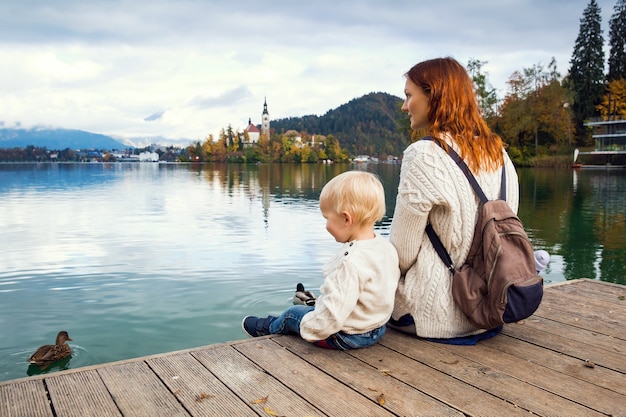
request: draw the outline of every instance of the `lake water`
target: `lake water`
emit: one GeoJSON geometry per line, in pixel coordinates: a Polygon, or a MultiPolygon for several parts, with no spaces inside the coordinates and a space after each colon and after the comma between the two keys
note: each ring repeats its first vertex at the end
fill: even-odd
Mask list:
{"type": "MultiPolygon", "coordinates": [[[[387,191],[387,218],[376,229],[387,237],[394,206],[400,166],[391,164],[339,165],[210,165],[114,163],[108,164],[0,164],[0,244],[2,248],[0,280],[0,380],[19,378],[38,372],[25,361],[39,345],[53,343],[58,330],[67,330],[72,338],[73,357],[69,362],[51,369],[72,368],[246,338],[239,325],[244,315],[278,313],[289,305],[297,281],[316,291],[322,283],[321,267],[340,247],[327,232],[317,204],[321,187],[332,177],[348,169],[366,169],[378,173],[387,191]]],[[[626,174],[625,170],[601,171],[540,170],[520,169],[521,201],[519,213],[536,247],[552,253],[552,261],[543,275],[548,283],[584,277],[626,284],[626,174]]]]}

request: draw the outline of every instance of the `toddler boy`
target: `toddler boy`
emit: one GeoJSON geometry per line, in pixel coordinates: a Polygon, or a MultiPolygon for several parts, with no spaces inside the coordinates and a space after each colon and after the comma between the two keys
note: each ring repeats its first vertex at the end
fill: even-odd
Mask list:
{"type": "Polygon", "coordinates": [[[376,343],[385,332],[385,324],[390,318],[400,274],[397,252],[390,242],[374,231],[374,226],[386,213],[384,189],[378,178],[373,174],[362,171],[348,171],[335,177],[323,187],[320,197],[320,210],[326,221],[326,229],[337,241],[343,244],[337,255],[323,267],[324,279],[315,306],[295,305],[288,308],[278,317],[270,316],[264,318],[248,316],[243,319],[242,326],[245,332],[254,337],[272,334],[294,334],[321,347],[344,350],[367,347],[376,343]]]}

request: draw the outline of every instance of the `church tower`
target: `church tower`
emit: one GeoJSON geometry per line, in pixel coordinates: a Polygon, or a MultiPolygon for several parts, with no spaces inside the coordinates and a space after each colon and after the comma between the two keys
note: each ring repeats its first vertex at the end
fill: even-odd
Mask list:
{"type": "Polygon", "coordinates": [[[267,109],[267,105],[266,98],[264,103],[262,116],[261,133],[263,135],[269,140],[270,138],[270,119],[269,114],[267,109]]]}

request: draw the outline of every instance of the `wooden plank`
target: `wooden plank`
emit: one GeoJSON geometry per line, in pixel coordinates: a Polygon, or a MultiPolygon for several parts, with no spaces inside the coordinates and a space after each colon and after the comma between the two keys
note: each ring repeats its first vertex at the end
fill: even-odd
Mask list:
{"type": "Polygon", "coordinates": [[[332,377],[322,372],[287,350],[279,346],[269,339],[265,338],[255,343],[242,344],[233,346],[239,351],[263,368],[270,374],[298,393],[301,397],[318,407],[323,413],[335,417],[344,416],[348,417],[357,416],[391,416],[391,414],[375,401],[366,400],[363,394],[354,391],[332,377]]]}
{"type": "MultiPolygon", "coordinates": [[[[564,318],[560,317],[548,319],[538,316],[532,316],[519,324],[564,337],[574,339],[580,342],[586,343],[602,349],[622,355],[626,355],[626,339],[621,339],[610,336],[601,330],[604,326],[598,324],[598,330],[588,329],[585,327],[591,327],[591,323],[585,324],[586,319],[578,319],[578,317],[568,317],[564,318]]],[[[626,333],[626,327],[622,331],[626,333]]]]}
{"type": "MultiPolygon", "coordinates": [[[[384,402],[383,407],[398,415],[414,415],[419,409],[419,414],[431,416],[463,416],[462,413],[423,393],[372,367],[344,351],[331,351],[317,347],[297,337],[283,337],[271,339],[285,347],[324,372],[331,375],[354,390],[359,392],[374,402],[384,402]]],[[[383,357],[379,356],[377,360],[382,361],[383,357]]]]}
{"type": "Polygon", "coordinates": [[[56,415],[66,417],[117,417],[121,415],[115,403],[109,394],[104,384],[96,370],[73,373],[46,378],[46,382],[56,415]]]}
{"type": "Polygon", "coordinates": [[[610,415],[618,415],[623,412],[626,401],[626,396],[615,392],[572,377],[531,362],[520,362],[519,358],[496,350],[480,343],[475,346],[442,345],[442,348],[456,355],[499,371],[519,380],[533,385],[542,389],[599,412],[610,415]]]}
{"type": "Polygon", "coordinates": [[[45,386],[43,380],[26,380],[13,384],[6,384],[0,385],[0,417],[54,417],[48,400],[45,386]]]}
{"type": "Polygon", "coordinates": [[[505,326],[503,332],[505,334],[562,354],[565,354],[583,361],[589,361],[593,363],[597,366],[603,366],[622,373],[626,373],[626,362],[623,355],[613,352],[576,340],[576,333],[572,334],[572,338],[568,338],[527,325],[522,325],[515,324],[505,326]]]}
{"type": "Polygon", "coordinates": [[[258,415],[239,398],[235,395],[195,358],[190,353],[185,353],[151,359],[146,362],[174,394],[192,416],[255,416],[258,415]]]}
{"type": "Polygon", "coordinates": [[[621,394],[626,395],[626,382],[622,373],[599,366],[590,367],[590,365],[584,361],[534,345],[525,341],[513,338],[505,334],[480,342],[484,345],[515,356],[521,360],[538,364],[562,373],[613,391],[621,394]]]}
{"type": "Polygon", "coordinates": [[[380,343],[369,348],[351,351],[349,354],[392,377],[416,389],[439,400],[469,416],[501,415],[512,416],[529,416],[529,412],[477,388],[470,384],[465,383],[445,373],[434,369],[407,355],[406,348],[396,352],[385,345],[391,345],[420,344],[425,342],[401,333],[389,330],[383,337],[380,343]]]}
{"type": "MultiPolygon", "coordinates": [[[[265,411],[265,407],[279,415],[300,416],[318,416],[324,414],[306,401],[288,387],[270,375],[232,347],[220,349],[202,349],[191,354],[214,374],[214,375],[258,414],[265,417],[269,416],[265,411]]],[[[250,340],[245,343],[256,343],[256,340],[250,340]]]]}
{"type": "Polygon", "coordinates": [[[575,285],[563,285],[555,288],[547,287],[545,288],[550,288],[550,292],[559,292],[571,294],[586,294],[587,296],[605,303],[609,303],[626,308],[626,286],[618,284],[609,283],[601,281],[585,279],[582,279],[571,282],[575,285]]]}
{"type": "Polygon", "coordinates": [[[602,325],[610,325],[617,328],[619,333],[620,326],[623,334],[624,325],[623,324],[626,319],[626,308],[621,306],[594,299],[589,294],[575,294],[563,292],[546,292],[539,308],[536,313],[543,316],[547,314],[551,316],[555,314],[550,310],[559,310],[568,314],[580,317],[586,317],[595,320],[602,325]],[[546,313],[545,309],[549,309],[546,313]]]}
{"type": "Polygon", "coordinates": [[[591,298],[589,294],[574,294],[562,292],[564,293],[546,293],[538,310],[544,307],[561,310],[573,314],[587,314],[598,319],[605,320],[613,324],[618,324],[623,323],[622,319],[626,320],[626,309],[623,305],[619,305],[591,298]]]}
{"type": "Polygon", "coordinates": [[[113,366],[107,366],[97,370],[120,410],[125,417],[159,416],[178,417],[188,417],[189,415],[175,397],[163,384],[145,362],[131,362],[113,366]]]}
{"type": "Polygon", "coordinates": [[[548,312],[543,309],[530,317],[539,317],[569,325],[573,327],[593,332],[598,335],[604,335],[612,340],[621,341],[626,340],[626,330],[623,325],[613,321],[610,322],[598,317],[592,313],[584,312],[573,313],[560,310],[557,308],[548,308],[548,312]]]}
{"type": "MultiPolygon", "coordinates": [[[[407,355],[412,358],[475,387],[498,397],[534,414],[553,416],[557,409],[562,416],[600,416],[600,413],[527,383],[491,367],[456,355],[445,349],[445,345],[429,342],[412,343],[412,337],[407,335],[387,338],[382,342],[390,348],[407,355]]],[[[524,362],[517,366],[525,366],[524,362]]],[[[491,410],[492,415],[496,410],[491,410]]],[[[499,409],[495,414],[500,414],[499,409]]]]}

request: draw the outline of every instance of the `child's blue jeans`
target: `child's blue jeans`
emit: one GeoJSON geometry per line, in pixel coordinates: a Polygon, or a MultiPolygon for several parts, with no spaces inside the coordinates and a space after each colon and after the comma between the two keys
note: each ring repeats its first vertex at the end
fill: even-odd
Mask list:
{"type": "MultiPolygon", "coordinates": [[[[348,334],[341,331],[332,335],[325,340],[320,341],[313,343],[319,346],[330,349],[347,350],[368,347],[376,343],[383,335],[386,329],[385,325],[376,329],[360,334],[348,334]]],[[[314,306],[297,305],[288,308],[270,324],[269,329],[272,334],[285,334],[300,335],[299,328],[303,316],[309,312],[314,310],[314,306]]]]}

